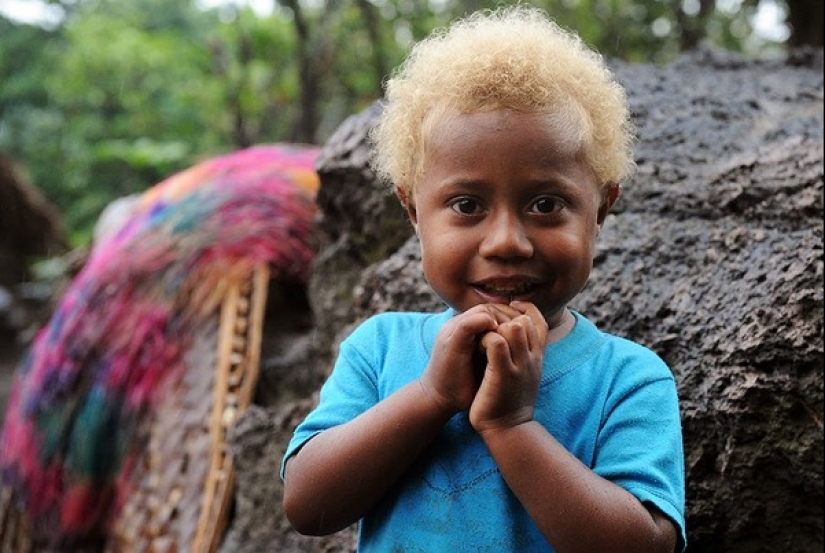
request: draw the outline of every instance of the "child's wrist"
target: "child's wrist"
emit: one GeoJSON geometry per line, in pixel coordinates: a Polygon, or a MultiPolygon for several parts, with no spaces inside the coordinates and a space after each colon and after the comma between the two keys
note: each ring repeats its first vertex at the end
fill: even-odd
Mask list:
{"type": "Polygon", "coordinates": [[[500,434],[512,431],[534,421],[534,409],[532,407],[520,409],[501,417],[492,420],[480,421],[476,423],[472,423],[475,430],[485,441],[489,438],[493,438],[500,434]]]}
{"type": "Polygon", "coordinates": [[[438,392],[424,377],[418,380],[419,388],[427,403],[431,407],[433,411],[447,418],[459,411],[453,407],[450,401],[438,392]]]}

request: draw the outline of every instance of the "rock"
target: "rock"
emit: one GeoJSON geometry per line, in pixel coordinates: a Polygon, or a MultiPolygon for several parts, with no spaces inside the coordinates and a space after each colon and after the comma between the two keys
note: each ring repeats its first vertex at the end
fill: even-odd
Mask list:
{"type": "Polygon", "coordinates": [[[284,408],[270,411],[258,406],[250,407],[228,437],[233,451],[237,476],[235,510],[233,522],[220,548],[220,553],[259,553],[263,551],[286,553],[350,553],[355,551],[356,538],[354,530],[320,538],[302,536],[291,530],[282,510],[282,486],[272,486],[278,478],[280,460],[294,428],[307,413],[314,403],[310,398],[287,403],[284,408]]]}
{"type": "Polygon", "coordinates": [[[320,213],[319,225],[328,238],[328,242],[318,255],[310,281],[309,293],[313,311],[316,315],[316,327],[319,340],[324,344],[335,342],[346,326],[345,321],[352,322],[352,307],[356,286],[364,269],[391,256],[413,233],[403,209],[387,184],[377,181],[369,165],[369,151],[366,145],[366,135],[371,123],[380,110],[380,104],[376,102],[360,113],[347,118],[331,137],[323,149],[316,164],[322,183],[317,197],[320,213]]]}

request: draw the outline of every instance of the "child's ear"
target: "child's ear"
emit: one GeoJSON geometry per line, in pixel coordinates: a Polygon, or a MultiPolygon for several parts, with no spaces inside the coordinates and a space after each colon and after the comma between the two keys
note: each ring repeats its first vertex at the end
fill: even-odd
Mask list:
{"type": "Polygon", "coordinates": [[[405,188],[399,188],[395,191],[398,197],[405,209],[416,233],[418,232],[417,219],[417,211],[413,200],[409,191],[405,188]]]}
{"type": "Polygon", "coordinates": [[[601,226],[610,210],[618,198],[621,192],[621,187],[619,183],[612,182],[607,185],[603,194],[602,202],[599,208],[597,219],[597,224],[601,226]]]}
{"type": "Polygon", "coordinates": [[[404,204],[410,220],[416,234],[418,234],[417,211],[415,206],[413,202],[408,202],[404,204]]]}

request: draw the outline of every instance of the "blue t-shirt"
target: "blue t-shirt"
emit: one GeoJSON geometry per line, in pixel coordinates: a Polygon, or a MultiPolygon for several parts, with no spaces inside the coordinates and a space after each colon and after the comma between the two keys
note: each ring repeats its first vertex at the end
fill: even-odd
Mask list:
{"type": "MultiPolygon", "coordinates": [[[[567,336],[547,347],[534,417],[573,455],[599,475],[623,487],[641,501],[653,504],[676,523],[680,551],[685,545],[683,444],[676,386],[671,371],[655,353],[639,344],[600,332],[591,322],[576,312],[576,325],[567,336]]],[[[484,443],[471,426],[466,413],[458,413],[447,424],[432,444],[413,464],[394,489],[359,524],[359,552],[511,552],[516,553],[553,551],[514,494],[508,489],[484,443]]],[[[428,364],[438,330],[456,312],[449,310],[441,313],[383,313],[367,320],[342,342],[334,369],[321,391],[319,404],[296,429],[285,454],[281,474],[289,457],[318,432],[349,421],[421,375],[428,364]]]]}

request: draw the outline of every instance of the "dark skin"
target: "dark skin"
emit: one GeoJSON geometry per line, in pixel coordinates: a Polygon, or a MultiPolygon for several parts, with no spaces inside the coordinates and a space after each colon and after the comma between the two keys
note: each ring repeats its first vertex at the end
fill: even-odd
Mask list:
{"type": "Polygon", "coordinates": [[[404,387],[348,423],[326,430],[309,441],[286,465],[284,507],[289,520],[300,533],[322,535],[341,530],[364,517],[391,488],[455,413],[468,412],[470,423],[483,440],[506,482],[551,545],[560,553],[629,552],[673,552],[676,544],[676,529],[667,517],[583,465],[533,418],[546,345],[567,335],[575,321],[565,305],[587,281],[595,236],[618,192],[618,185],[601,189],[565,139],[539,114],[492,112],[458,117],[444,126],[433,144],[433,156],[413,198],[403,198],[421,240],[425,271],[434,290],[459,312],[438,333],[430,361],[420,379],[404,387]]]}

